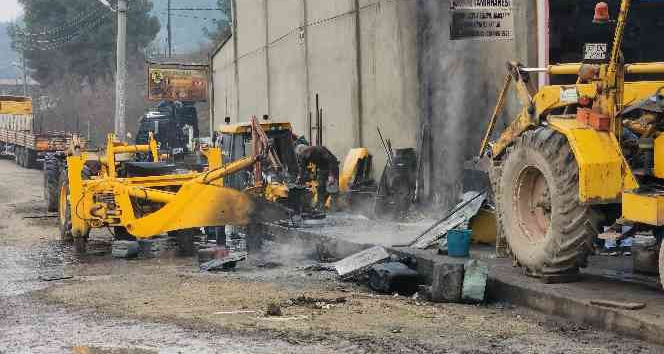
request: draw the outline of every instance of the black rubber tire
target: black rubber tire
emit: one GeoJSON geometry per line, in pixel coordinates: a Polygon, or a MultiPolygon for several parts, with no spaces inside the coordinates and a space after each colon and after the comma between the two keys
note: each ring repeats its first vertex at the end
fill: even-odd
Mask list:
{"type": "Polygon", "coordinates": [[[51,154],[47,154],[44,159],[43,168],[43,178],[44,182],[43,187],[43,191],[44,199],[46,203],[47,211],[52,212],[58,211],[59,193],[60,185],[59,181],[60,175],[60,162],[58,158],[51,154]]]}
{"type": "Polygon", "coordinates": [[[25,167],[30,169],[38,167],[37,166],[37,152],[31,149],[26,148],[25,151],[25,167]]]}
{"type": "Polygon", "coordinates": [[[59,217],[59,222],[60,240],[64,242],[72,242],[73,240],[71,214],[71,210],[68,193],[69,189],[67,169],[63,169],[60,174],[59,179],[59,186],[60,186],[58,207],[59,217]]]}
{"type": "Polygon", "coordinates": [[[59,180],[60,189],[58,206],[60,239],[63,242],[73,242],[75,251],[79,253],[85,253],[90,230],[88,229],[86,233],[75,238],[72,231],[72,215],[71,204],[69,201],[69,189],[67,169],[66,168],[61,170],[59,180]]]}
{"type": "Polygon", "coordinates": [[[587,258],[592,250],[592,242],[597,233],[599,218],[592,207],[579,203],[578,165],[568,142],[563,135],[548,128],[542,127],[523,133],[508,150],[503,160],[497,204],[499,217],[510,249],[517,262],[528,270],[531,275],[540,276],[577,273],[579,268],[587,266],[587,258]],[[536,193],[536,188],[528,188],[529,179],[538,180],[542,193],[536,193]],[[544,195],[543,201],[533,202],[544,195]],[[527,203],[528,198],[534,199],[527,203]]]}
{"type": "MultiPolygon", "coordinates": [[[[506,239],[505,231],[503,225],[502,218],[500,214],[500,210],[496,207],[496,255],[500,258],[505,258],[511,255],[506,239]]],[[[502,173],[502,166],[499,164],[493,165],[489,171],[490,180],[493,194],[491,197],[495,206],[499,206],[500,188],[500,180],[502,173]]]]}
{"type": "Polygon", "coordinates": [[[664,242],[661,242],[660,245],[659,261],[658,264],[660,280],[660,284],[663,288],[664,286],[664,242]]]}
{"type": "Polygon", "coordinates": [[[22,148],[18,146],[14,146],[15,163],[18,165],[22,167],[23,166],[22,159],[22,148]]]}

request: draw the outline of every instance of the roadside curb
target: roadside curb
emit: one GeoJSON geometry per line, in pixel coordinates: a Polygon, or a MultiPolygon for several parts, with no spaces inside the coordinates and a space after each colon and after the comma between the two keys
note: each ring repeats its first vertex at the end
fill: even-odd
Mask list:
{"type": "MultiPolygon", "coordinates": [[[[533,309],[546,314],[559,316],[597,328],[611,331],[664,346],[664,296],[658,291],[633,284],[622,284],[614,280],[603,278],[595,275],[583,274],[580,282],[563,284],[546,284],[525,275],[517,268],[512,267],[510,259],[481,259],[490,265],[490,270],[487,288],[487,299],[498,302],[503,301],[533,309]],[[638,292],[644,302],[648,304],[644,310],[623,310],[591,305],[589,298],[626,297],[630,291],[638,292]],[[609,290],[602,289],[609,286],[609,290]]],[[[295,239],[315,249],[321,245],[341,258],[375,245],[357,243],[306,230],[288,228],[271,224],[261,225],[261,232],[268,234],[277,242],[281,242],[295,239]]],[[[434,266],[437,263],[457,263],[463,260],[439,255],[419,249],[386,247],[389,251],[404,256],[414,256],[417,261],[417,271],[430,283],[434,266]]]]}

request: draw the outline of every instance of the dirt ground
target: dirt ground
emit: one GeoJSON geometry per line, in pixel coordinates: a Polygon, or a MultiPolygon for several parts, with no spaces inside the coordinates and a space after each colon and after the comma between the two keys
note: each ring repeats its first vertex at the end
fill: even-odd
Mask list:
{"type": "Polygon", "coordinates": [[[263,254],[252,255],[234,271],[222,273],[200,273],[193,258],[178,258],[166,252],[156,259],[118,260],[110,257],[110,234],[104,230],[93,234],[87,254],[79,255],[58,241],[56,218],[46,217],[41,194],[41,171],[20,169],[10,161],[0,160],[0,353],[157,353],[497,353],[660,353],[662,348],[505,304],[482,305],[434,304],[407,297],[375,295],[362,286],[338,281],[332,272],[307,271],[305,266],[313,263],[297,245],[273,245],[263,254]],[[278,304],[283,316],[265,316],[268,304],[278,304]]]}

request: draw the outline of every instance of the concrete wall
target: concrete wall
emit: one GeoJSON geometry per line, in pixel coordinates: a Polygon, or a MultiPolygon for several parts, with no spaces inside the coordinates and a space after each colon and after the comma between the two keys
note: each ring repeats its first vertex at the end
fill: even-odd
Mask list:
{"type": "Polygon", "coordinates": [[[362,97],[363,101],[362,142],[371,147],[376,165],[380,167],[379,172],[387,161],[376,130],[379,125],[385,139],[389,138],[395,147],[416,147],[419,116],[417,62],[417,10],[416,1],[395,1],[361,0],[360,4],[362,97]]]}
{"type": "Polygon", "coordinates": [[[386,160],[375,129],[378,125],[393,142],[395,147],[415,147],[418,116],[418,104],[416,48],[416,2],[412,0],[397,1],[361,0],[235,0],[236,24],[234,38],[224,44],[212,58],[215,94],[214,115],[215,125],[222,124],[224,116],[230,116],[233,121],[246,121],[252,115],[269,114],[273,120],[292,121],[297,133],[309,136],[309,114],[315,115],[315,99],[317,94],[323,113],[323,141],[341,160],[351,147],[368,146],[374,155],[377,170],[381,171],[386,160]],[[237,61],[238,86],[235,85],[235,57],[237,61]],[[233,51],[233,40],[237,40],[237,59],[233,51]]]}
{"type": "MultiPolygon", "coordinates": [[[[297,133],[309,136],[309,114],[315,115],[315,98],[318,94],[323,112],[323,142],[342,160],[349,148],[367,145],[373,154],[378,178],[386,159],[376,131],[378,126],[395,147],[417,147],[425,158],[425,191],[443,204],[449,203],[457,193],[463,162],[475,153],[505,73],[505,61],[516,60],[535,65],[535,2],[514,2],[516,38],[511,42],[449,41],[449,0],[234,0],[236,16],[234,35],[213,57],[214,86],[215,90],[214,119],[218,126],[227,114],[235,121],[245,121],[252,115],[270,114],[273,120],[293,121],[297,133]],[[232,51],[237,41],[237,55],[232,51]]],[[[515,110],[516,104],[512,101],[506,110],[509,117],[515,110]]]]}
{"type": "Polygon", "coordinates": [[[213,127],[223,123],[225,117],[237,117],[237,89],[235,84],[234,49],[230,39],[217,53],[212,59],[212,76],[213,98],[211,103],[213,106],[213,127]]]}
{"type": "MultiPolygon", "coordinates": [[[[536,65],[536,21],[535,2],[513,1],[513,11],[515,19],[515,37],[513,41],[479,41],[461,40],[453,41],[449,39],[450,7],[449,0],[418,0],[418,65],[420,88],[420,103],[421,125],[426,134],[422,148],[425,164],[424,191],[433,201],[442,205],[449,205],[455,201],[461,188],[461,178],[465,161],[478,154],[480,142],[504,80],[507,61],[519,61],[528,65],[536,65]]],[[[505,126],[508,117],[514,117],[517,109],[514,95],[506,108],[498,127],[505,126]]]]}

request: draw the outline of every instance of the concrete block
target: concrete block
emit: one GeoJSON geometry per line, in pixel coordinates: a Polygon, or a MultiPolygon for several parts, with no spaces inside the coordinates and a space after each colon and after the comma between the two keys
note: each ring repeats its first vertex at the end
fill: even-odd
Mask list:
{"type": "Polygon", "coordinates": [[[476,260],[472,260],[466,263],[464,271],[462,295],[462,301],[474,303],[478,302],[483,302],[485,298],[485,293],[488,275],[488,266],[484,263],[476,260]]]}
{"type": "Polygon", "coordinates": [[[151,239],[147,240],[138,240],[139,246],[139,252],[142,257],[152,258],[157,257],[161,248],[160,245],[160,240],[151,239]]]}
{"type": "Polygon", "coordinates": [[[133,258],[137,257],[140,251],[139,241],[114,241],[112,245],[112,256],[115,258],[133,258]]]}
{"type": "Polygon", "coordinates": [[[433,268],[431,291],[431,300],[437,302],[460,302],[462,297],[462,289],[464,281],[464,264],[458,264],[436,263],[433,268]]]}

